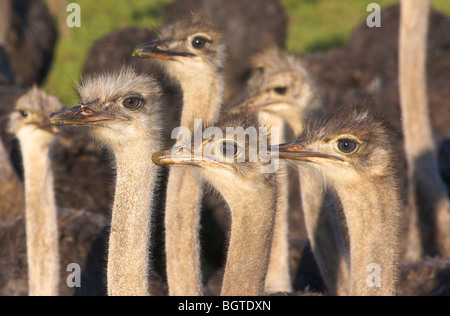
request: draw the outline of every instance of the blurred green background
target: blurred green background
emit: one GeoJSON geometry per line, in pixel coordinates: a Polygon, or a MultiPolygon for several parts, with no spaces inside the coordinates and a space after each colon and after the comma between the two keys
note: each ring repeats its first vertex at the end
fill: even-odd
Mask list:
{"type": "MultiPolygon", "coordinates": [[[[78,81],[83,64],[91,46],[96,40],[114,30],[132,26],[154,28],[159,25],[163,6],[172,0],[131,0],[127,1],[93,0],[80,0],[76,1],[62,0],[44,0],[58,20],[60,38],[54,60],[52,70],[43,88],[48,92],[57,96],[68,106],[76,105],[77,99],[72,80],[78,81]],[[66,21],[68,14],[66,7],[68,3],[79,3],[81,8],[81,28],[67,28],[66,21]]],[[[287,48],[291,53],[302,54],[310,52],[325,51],[341,46],[345,43],[352,30],[368,16],[367,5],[374,1],[383,7],[399,2],[399,0],[380,0],[376,1],[354,0],[280,0],[290,18],[289,33],[287,48]]],[[[432,0],[434,7],[450,16],[450,0],[432,0]]]]}

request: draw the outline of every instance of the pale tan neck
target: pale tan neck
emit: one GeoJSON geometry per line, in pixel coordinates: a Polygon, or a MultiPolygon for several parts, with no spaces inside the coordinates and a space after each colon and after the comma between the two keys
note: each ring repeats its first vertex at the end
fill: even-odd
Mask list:
{"type": "Polygon", "coordinates": [[[53,175],[49,158],[49,143],[42,144],[42,137],[49,137],[45,135],[38,135],[33,139],[28,135],[25,139],[19,135],[23,159],[25,178],[26,220],[27,253],[29,284],[29,296],[57,296],[59,283],[59,260],[57,216],[53,186],[53,175]]]}
{"type": "Polygon", "coordinates": [[[203,181],[199,175],[197,170],[192,170],[172,167],[169,176],[167,192],[165,216],[165,232],[167,276],[170,296],[198,296],[203,294],[200,258],[200,251],[199,230],[201,201],[203,193],[203,181]]]}
{"type": "Polygon", "coordinates": [[[274,231],[269,264],[265,284],[265,293],[278,293],[283,292],[288,293],[292,291],[291,280],[289,269],[289,231],[288,227],[289,197],[289,181],[287,175],[287,167],[285,161],[280,161],[280,165],[277,174],[277,185],[278,189],[274,231]]]}
{"type": "MultiPolygon", "coordinates": [[[[202,181],[196,170],[179,169],[172,167],[170,173],[167,190],[165,221],[166,235],[167,277],[170,295],[177,296],[183,295],[192,296],[203,295],[202,283],[200,256],[199,228],[201,201],[203,196],[202,181]]],[[[194,119],[201,119],[205,122],[214,123],[219,116],[222,101],[224,82],[224,73],[213,73],[209,75],[193,73],[189,78],[178,78],[183,89],[183,111],[180,125],[191,129],[194,119]]]]}
{"type": "MultiPolygon", "coordinates": [[[[436,150],[430,121],[428,104],[426,66],[427,48],[428,20],[430,8],[430,0],[402,0],[401,6],[400,46],[399,63],[400,92],[406,157],[408,161],[408,169],[410,205],[413,213],[410,228],[410,243],[415,247],[410,247],[407,256],[413,259],[418,259],[425,255],[436,255],[435,251],[444,256],[450,256],[450,201],[446,187],[440,175],[438,164],[435,154],[436,150]],[[436,245],[427,244],[420,241],[419,237],[423,234],[432,231],[437,231],[436,245]],[[435,227],[425,227],[418,233],[419,228],[422,224],[418,219],[422,217],[429,217],[431,213],[431,222],[435,222],[435,227]],[[421,200],[414,201],[416,193],[421,196],[421,200]],[[416,206],[419,202],[421,206],[416,206]]],[[[426,236],[421,237],[425,240],[430,239],[426,236]]]]}
{"type": "Polygon", "coordinates": [[[343,205],[348,228],[350,241],[350,288],[349,295],[354,296],[391,296],[396,294],[395,284],[398,270],[397,261],[400,209],[399,193],[393,184],[392,186],[387,183],[377,186],[368,182],[364,185],[358,184],[348,188],[335,187],[343,205]],[[374,264],[380,268],[379,278],[381,287],[371,287],[368,282],[368,278],[373,281],[370,274],[377,271],[368,269],[374,264]]]}
{"type": "Polygon", "coordinates": [[[326,198],[330,196],[327,192],[320,174],[314,170],[300,168],[299,172],[300,182],[300,192],[305,224],[307,232],[315,258],[330,295],[335,296],[345,296],[349,294],[350,264],[350,260],[339,225],[336,203],[326,198]]]}
{"type": "MultiPolygon", "coordinates": [[[[275,221],[274,231],[272,244],[270,258],[265,285],[265,292],[270,293],[291,292],[292,288],[291,283],[291,279],[289,271],[289,252],[288,223],[289,197],[288,180],[286,170],[286,165],[284,161],[280,161],[280,166],[277,175],[277,201],[275,221]]],[[[274,128],[278,128],[279,139],[272,139],[272,143],[284,143],[286,138],[285,135],[285,121],[280,117],[268,114],[263,112],[259,114],[259,122],[267,122],[267,126],[274,128]]]]}
{"type": "Polygon", "coordinates": [[[117,170],[116,189],[113,210],[109,243],[107,276],[108,296],[149,296],[149,277],[150,269],[149,252],[152,202],[157,170],[151,161],[151,155],[160,149],[157,144],[149,144],[145,141],[127,146],[123,150],[115,151],[117,170]]]}
{"type": "Polygon", "coordinates": [[[405,142],[408,153],[416,157],[429,151],[434,152],[435,148],[433,140],[428,107],[428,102],[426,78],[426,65],[429,4],[429,0],[407,0],[402,2],[402,13],[400,52],[400,81],[403,125],[405,134],[405,142]],[[424,141],[416,141],[421,138],[424,141]]]}
{"type": "Polygon", "coordinates": [[[271,188],[265,188],[261,190],[254,188],[250,190],[239,190],[239,197],[236,194],[237,187],[226,189],[221,191],[230,208],[232,220],[230,242],[228,249],[226,265],[221,294],[223,296],[261,296],[264,292],[266,275],[267,273],[275,223],[275,217],[277,201],[277,192],[276,186],[271,188]]]}
{"type": "Polygon", "coordinates": [[[218,119],[221,109],[224,90],[224,75],[220,72],[216,73],[212,71],[210,74],[206,75],[189,78],[180,81],[183,92],[183,102],[184,102],[181,120],[181,126],[190,126],[194,119],[201,119],[208,123],[214,123],[218,119]]]}

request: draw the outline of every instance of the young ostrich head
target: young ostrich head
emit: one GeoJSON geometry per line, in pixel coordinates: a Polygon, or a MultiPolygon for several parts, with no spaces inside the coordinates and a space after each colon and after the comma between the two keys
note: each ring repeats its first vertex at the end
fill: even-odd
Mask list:
{"type": "Polygon", "coordinates": [[[54,135],[57,131],[57,129],[53,128],[48,118],[51,113],[62,110],[64,106],[56,97],[47,95],[47,94],[35,87],[20,98],[18,100],[15,107],[15,111],[11,113],[9,123],[9,132],[16,135],[23,145],[30,144],[39,145],[48,147],[52,140],[54,135]]]}
{"type": "Polygon", "coordinates": [[[261,188],[274,186],[272,174],[260,172],[270,163],[260,153],[260,142],[270,141],[271,135],[258,133],[259,121],[255,115],[249,114],[244,115],[240,114],[223,117],[215,124],[216,128],[205,128],[203,136],[208,139],[202,142],[200,148],[196,147],[194,141],[185,143],[172,149],[154,154],[153,161],[159,165],[182,165],[200,168],[203,175],[215,186],[217,190],[226,195],[228,191],[236,193],[236,178],[244,186],[250,188],[251,183],[256,190],[255,183],[261,188]],[[227,130],[231,127],[234,132],[227,134],[227,130]]]}
{"type": "Polygon", "coordinates": [[[276,116],[288,122],[296,135],[300,135],[303,129],[304,120],[319,118],[323,113],[322,105],[315,91],[311,78],[297,57],[289,55],[278,48],[272,48],[262,53],[257,55],[252,58],[252,75],[248,82],[248,99],[232,108],[230,112],[234,113],[242,111],[257,112],[264,113],[272,116],[276,116]]]}
{"type": "Polygon", "coordinates": [[[158,40],[143,44],[136,47],[133,55],[142,58],[155,58],[164,64],[168,69],[170,74],[181,82],[187,78],[198,79],[200,73],[209,76],[217,76],[217,73],[223,73],[223,66],[225,58],[225,49],[219,32],[207,19],[199,14],[194,13],[191,18],[181,20],[176,23],[168,25],[162,28],[159,33],[158,40]]]}
{"type": "Polygon", "coordinates": [[[105,145],[114,153],[117,170],[115,195],[109,240],[107,279],[108,295],[137,295],[141,296],[149,294],[149,256],[150,224],[153,194],[157,172],[150,160],[151,154],[160,149],[160,124],[159,113],[161,94],[159,85],[151,76],[138,74],[130,67],[116,74],[106,74],[87,79],[78,87],[80,98],[80,105],[66,111],[54,113],[50,117],[52,124],[56,125],[79,126],[87,127],[91,135],[105,145]]]}
{"type": "Polygon", "coordinates": [[[301,172],[314,172],[314,176],[324,179],[325,183],[333,188],[341,200],[349,233],[350,251],[350,295],[395,295],[399,226],[401,203],[399,168],[394,143],[398,136],[391,132],[380,122],[372,118],[367,114],[348,114],[342,113],[330,118],[312,128],[308,128],[304,136],[304,140],[278,146],[280,157],[301,166],[301,172]],[[376,266],[383,271],[380,276],[380,286],[371,286],[366,282],[369,268],[376,266]]]}
{"type": "MultiPolygon", "coordinates": [[[[302,166],[320,171],[326,180],[336,186],[351,187],[368,180],[374,183],[383,183],[387,179],[397,179],[395,168],[397,157],[394,146],[396,136],[381,122],[371,117],[366,113],[350,115],[339,114],[312,124],[308,127],[303,135],[303,140],[278,146],[280,158],[302,166]]],[[[391,185],[396,185],[394,180],[391,185]]]]}
{"type": "Polygon", "coordinates": [[[58,126],[72,126],[87,127],[91,135],[116,153],[127,150],[137,142],[151,140],[155,145],[159,143],[160,128],[159,109],[161,93],[159,85],[153,78],[146,75],[140,75],[130,68],[121,70],[118,74],[105,74],[85,79],[78,87],[78,91],[80,98],[80,104],[66,111],[54,113],[50,116],[51,124],[58,126]]]}
{"type": "Polygon", "coordinates": [[[155,153],[152,158],[156,165],[184,165],[199,169],[203,175],[221,194],[229,205],[231,216],[231,233],[221,295],[262,295],[264,288],[265,277],[267,272],[276,211],[277,193],[276,173],[263,173],[261,168],[268,164],[262,159],[262,154],[259,150],[261,143],[267,143],[267,134],[258,135],[256,129],[259,125],[257,117],[252,114],[225,117],[216,124],[217,129],[207,128],[203,134],[205,139],[198,148],[194,142],[163,152],[155,153]]]}

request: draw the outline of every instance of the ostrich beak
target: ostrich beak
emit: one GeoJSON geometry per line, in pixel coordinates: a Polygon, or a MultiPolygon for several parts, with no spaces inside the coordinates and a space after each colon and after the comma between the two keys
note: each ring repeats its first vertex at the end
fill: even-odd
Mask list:
{"type": "Polygon", "coordinates": [[[181,48],[181,42],[173,40],[156,40],[151,42],[142,44],[138,46],[134,49],[133,56],[143,58],[152,58],[166,60],[175,60],[176,57],[191,57],[195,56],[195,55],[181,48]]]}
{"type": "Polygon", "coordinates": [[[113,115],[105,112],[99,112],[95,111],[88,107],[83,105],[79,105],[67,110],[53,113],[49,117],[50,123],[55,126],[61,126],[65,125],[70,126],[89,126],[96,125],[102,122],[111,121],[127,121],[131,120],[128,117],[118,114],[113,115]]]}
{"type": "Polygon", "coordinates": [[[201,153],[192,153],[191,149],[186,146],[174,147],[172,149],[158,152],[152,155],[152,160],[155,164],[160,166],[175,165],[186,165],[200,167],[200,164],[204,162],[215,162],[215,161],[206,157],[201,153]]]}
{"type": "Polygon", "coordinates": [[[294,141],[296,142],[287,143],[279,145],[273,146],[268,146],[268,152],[271,156],[275,156],[278,154],[281,159],[297,161],[312,162],[320,162],[324,160],[328,160],[338,162],[344,162],[343,158],[329,154],[318,152],[311,149],[309,144],[307,144],[303,141],[294,141]]]}

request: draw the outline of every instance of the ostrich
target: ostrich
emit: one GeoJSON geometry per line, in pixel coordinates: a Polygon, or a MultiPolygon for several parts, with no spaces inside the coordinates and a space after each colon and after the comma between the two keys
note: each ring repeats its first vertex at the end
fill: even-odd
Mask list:
{"type": "Polygon", "coordinates": [[[30,86],[34,84],[41,84],[45,78],[49,70],[52,59],[57,37],[56,25],[45,4],[38,0],[4,0],[0,2],[0,47],[0,55],[5,54],[9,60],[9,66],[11,77],[16,85],[23,86],[30,86]]]}
{"type": "Polygon", "coordinates": [[[118,71],[125,66],[132,66],[144,73],[154,76],[160,84],[163,90],[162,107],[161,113],[164,124],[163,136],[164,145],[168,147],[173,146],[174,142],[171,138],[171,133],[173,129],[179,126],[182,103],[181,89],[175,81],[168,77],[163,66],[155,60],[151,59],[143,59],[133,58],[130,52],[139,44],[155,39],[157,35],[155,31],[144,28],[129,28],[115,31],[114,31],[95,42],[90,51],[83,67],[82,76],[89,76],[107,71],[118,71]]]}
{"type": "Polygon", "coordinates": [[[276,0],[261,0],[257,1],[247,0],[177,0],[170,3],[165,10],[165,20],[169,22],[175,22],[193,11],[200,12],[214,22],[222,31],[224,43],[227,50],[227,54],[225,62],[225,71],[226,85],[224,97],[224,105],[233,104],[243,97],[245,84],[248,78],[251,69],[250,56],[263,52],[267,47],[274,46],[283,48],[286,43],[288,19],[281,4],[276,0]]]}
{"type": "MultiPolygon", "coordinates": [[[[176,23],[167,25],[160,30],[159,40],[144,44],[136,48],[134,55],[144,58],[154,58],[160,61],[167,69],[169,74],[180,83],[183,93],[183,107],[180,126],[188,128],[193,125],[195,119],[201,119],[205,122],[212,123],[216,121],[219,115],[224,87],[224,76],[223,72],[224,50],[220,34],[208,21],[198,14],[193,15],[176,23]]],[[[199,224],[201,201],[203,194],[202,181],[197,175],[197,170],[172,168],[169,177],[168,183],[165,215],[167,276],[170,294],[175,296],[184,295],[196,296],[202,294],[202,278],[200,268],[200,261],[199,224]]]]}
{"type": "Polygon", "coordinates": [[[256,295],[262,295],[264,291],[264,286],[268,265],[274,225],[277,196],[276,173],[261,173],[261,167],[266,163],[259,159],[258,145],[252,141],[251,137],[226,134],[227,127],[241,128],[246,131],[259,126],[258,118],[254,115],[235,115],[222,118],[216,125],[218,129],[201,144],[201,148],[196,148],[194,142],[163,152],[153,154],[153,161],[159,165],[187,165],[186,168],[196,167],[201,173],[216,190],[220,192],[228,204],[231,212],[231,232],[221,295],[227,296],[256,295]],[[252,162],[252,153],[256,155],[256,162],[252,162]],[[246,162],[239,162],[242,158],[246,162]]]}
{"type": "Polygon", "coordinates": [[[48,155],[53,136],[51,127],[46,116],[41,116],[44,105],[49,113],[61,110],[64,106],[54,97],[50,97],[34,87],[30,92],[21,97],[16,104],[16,111],[11,114],[10,123],[10,132],[15,134],[20,141],[25,170],[26,231],[27,241],[27,256],[29,276],[29,295],[34,296],[57,296],[59,283],[59,261],[57,215],[53,186],[53,175],[48,155]]]}
{"type": "Polygon", "coordinates": [[[391,139],[395,136],[379,122],[372,118],[366,113],[358,114],[340,113],[326,119],[322,123],[306,129],[303,140],[270,148],[270,150],[278,151],[279,157],[300,166],[302,172],[308,174],[317,179],[323,179],[324,184],[331,187],[342,202],[348,228],[350,247],[350,295],[396,295],[397,259],[400,211],[401,210],[400,183],[395,152],[391,139]]]}
{"type": "Polygon", "coordinates": [[[160,123],[159,112],[161,92],[159,86],[152,77],[138,74],[131,68],[125,68],[118,73],[109,75],[104,74],[88,78],[78,87],[80,98],[80,105],[68,110],[54,113],[49,117],[52,125],[79,126],[87,128],[92,136],[105,145],[113,152],[117,167],[116,189],[113,209],[108,253],[107,286],[109,295],[149,295],[149,239],[151,225],[150,221],[153,192],[157,171],[148,157],[159,148],[160,136],[160,123]]]}
{"type": "Polygon", "coordinates": [[[434,214],[437,247],[436,252],[442,256],[446,257],[450,256],[450,201],[446,186],[440,177],[429,114],[426,77],[426,65],[428,22],[430,7],[430,2],[417,0],[407,1],[402,0],[401,5],[400,40],[399,47],[399,78],[405,149],[408,165],[409,190],[410,202],[413,212],[410,228],[410,237],[413,247],[409,256],[415,259],[422,257],[425,252],[424,244],[420,244],[420,237],[417,208],[422,212],[434,214]]]}
{"type": "MultiPolygon", "coordinates": [[[[253,71],[248,83],[248,90],[249,98],[229,111],[232,113],[244,111],[253,112],[259,112],[263,119],[267,120],[280,129],[281,142],[285,142],[287,137],[286,122],[297,138],[302,134],[305,122],[318,120],[323,114],[323,107],[310,77],[298,58],[276,48],[270,48],[262,54],[257,55],[252,59],[253,71]]],[[[315,256],[329,291],[333,295],[342,294],[347,290],[346,281],[348,277],[348,258],[342,256],[345,252],[345,244],[339,231],[339,226],[332,211],[329,206],[333,203],[324,202],[325,195],[318,182],[300,171],[301,199],[307,232],[312,245],[315,256]]],[[[283,244],[282,236],[286,245],[281,249],[286,249],[287,221],[287,207],[277,213],[274,243],[273,248],[277,249],[276,243],[283,244]]],[[[286,250],[277,256],[271,256],[271,265],[269,265],[268,279],[273,278],[273,283],[280,282],[279,273],[272,274],[272,267],[287,267],[288,254],[286,250]],[[284,264],[280,263],[282,259],[284,264]]],[[[278,186],[282,196],[286,195],[290,189],[288,182],[283,173],[279,173],[278,186]]],[[[292,186],[295,191],[289,193],[298,194],[298,187],[292,186]]]]}

